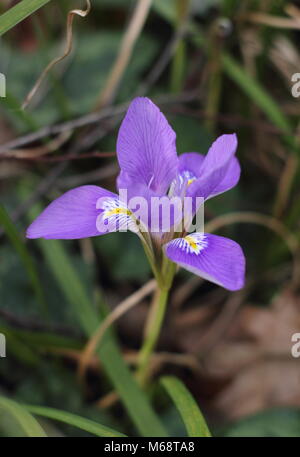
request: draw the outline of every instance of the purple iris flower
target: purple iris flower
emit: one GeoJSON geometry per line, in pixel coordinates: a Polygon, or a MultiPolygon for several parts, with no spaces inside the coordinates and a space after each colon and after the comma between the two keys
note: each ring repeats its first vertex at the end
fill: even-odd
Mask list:
{"type": "MultiPolygon", "coordinates": [[[[165,256],[178,265],[210,281],[230,290],[238,290],[244,286],[245,260],[242,249],[235,241],[219,236],[198,232],[188,233],[184,230],[180,232],[173,228],[168,235],[160,233],[152,233],[150,229],[148,209],[139,221],[135,216],[135,210],[122,200],[118,195],[95,185],[85,185],[69,191],[52,202],[27,229],[27,238],[64,239],[77,239],[101,235],[111,231],[122,230],[125,225],[137,233],[146,245],[154,263],[165,256]]],[[[152,197],[191,197],[193,202],[191,220],[196,210],[195,198],[201,197],[205,200],[229,190],[237,184],[240,176],[240,167],[235,155],[237,144],[236,134],[222,135],[213,143],[206,155],[193,152],[177,156],[175,141],[177,136],[158,107],[147,98],[136,98],[131,103],[119,131],[117,145],[117,156],[121,171],[117,179],[118,190],[126,189],[129,198],[142,197],[149,203],[152,197]]]]}

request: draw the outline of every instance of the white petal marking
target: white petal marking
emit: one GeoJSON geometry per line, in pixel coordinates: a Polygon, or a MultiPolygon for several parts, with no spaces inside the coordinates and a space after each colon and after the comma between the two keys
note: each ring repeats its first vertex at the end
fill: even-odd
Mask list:
{"type": "Polygon", "coordinates": [[[169,197],[171,197],[175,195],[180,197],[183,198],[187,189],[191,183],[195,181],[197,178],[190,171],[186,170],[187,171],[184,171],[175,178],[172,182],[170,186],[169,193],[169,197]]]}
{"type": "Polygon", "coordinates": [[[97,223],[97,227],[99,231],[103,231],[103,225],[110,231],[123,231],[130,230],[136,232],[139,230],[136,220],[132,211],[122,202],[118,198],[109,198],[100,200],[102,201],[97,204],[97,208],[104,211],[98,216],[97,223]]]}
{"type": "Polygon", "coordinates": [[[188,254],[194,254],[198,255],[202,250],[206,248],[208,244],[206,240],[206,236],[204,234],[198,233],[193,233],[195,234],[188,235],[183,238],[179,238],[174,240],[173,243],[180,249],[188,254]]]}

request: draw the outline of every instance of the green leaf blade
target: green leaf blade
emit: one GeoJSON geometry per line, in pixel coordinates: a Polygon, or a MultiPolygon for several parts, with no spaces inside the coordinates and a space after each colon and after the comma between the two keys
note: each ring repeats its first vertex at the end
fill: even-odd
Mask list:
{"type": "Polygon", "coordinates": [[[5,430],[7,436],[18,437],[16,436],[25,437],[47,437],[44,431],[40,425],[32,415],[16,402],[12,400],[5,397],[0,397],[0,429],[3,427],[5,430]]]}
{"type": "MultiPolygon", "coordinates": [[[[142,436],[152,436],[163,437],[168,436],[165,428],[153,409],[146,395],[142,390],[132,375],[123,358],[116,341],[111,332],[107,332],[106,337],[97,352],[99,358],[104,367],[105,371],[117,392],[136,428],[142,436]]],[[[83,329],[88,337],[92,335],[99,324],[100,317],[93,307],[89,295],[63,245],[60,241],[39,239],[37,242],[53,275],[62,291],[67,301],[73,308],[75,314],[83,329]]],[[[37,206],[31,209],[30,213],[32,219],[41,212],[41,208],[37,206]]]]}
{"type": "Polygon", "coordinates": [[[33,414],[64,423],[75,427],[90,433],[96,436],[101,437],[125,437],[127,436],[117,431],[96,422],[71,413],[56,409],[52,408],[29,405],[23,405],[24,409],[33,414]]]}
{"type": "Polygon", "coordinates": [[[43,6],[51,0],[22,0],[17,4],[4,13],[0,17],[0,36],[1,36],[27,17],[43,6]]]}
{"type": "Polygon", "coordinates": [[[222,62],[227,75],[239,85],[249,97],[254,101],[273,123],[287,135],[292,134],[292,130],[289,121],[283,113],[278,105],[260,84],[258,81],[251,76],[228,54],[223,53],[222,62]]]}
{"type": "Polygon", "coordinates": [[[166,376],[161,378],[161,383],[173,401],[185,425],[189,437],[211,437],[211,434],[204,418],[197,404],[191,394],[180,380],[172,376],[166,376]]]}

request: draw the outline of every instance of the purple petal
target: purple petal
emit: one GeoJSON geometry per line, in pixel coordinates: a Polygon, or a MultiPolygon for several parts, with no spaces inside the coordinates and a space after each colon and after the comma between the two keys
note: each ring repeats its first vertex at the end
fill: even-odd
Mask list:
{"type": "Polygon", "coordinates": [[[178,196],[182,198],[186,195],[188,187],[198,178],[201,172],[202,165],[206,156],[195,152],[190,153],[184,153],[179,156],[178,165],[178,172],[176,178],[172,182],[169,191],[169,196],[178,196]]]}
{"type": "Polygon", "coordinates": [[[237,147],[237,138],[235,134],[229,134],[227,135],[222,135],[213,143],[204,159],[198,179],[191,183],[187,191],[187,196],[198,196],[206,199],[216,194],[220,193],[218,187],[227,189],[232,187],[232,183],[236,181],[236,179],[239,175],[238,168],[232,165],[232,161],[237,147]],[[225,186],[220,186],[224,179],[229,179],[229,184],[225,182],[225,186]],[[229,171],[229,178],[226,176],[229,171]],[[234,170],[231,170],[232,166],[234,170]]]}
{"type": "Polygon", "coordinates": [[[182,204],[180,199],[178,198],[169,199],[168,196],[155,192],[144,185],[138,184],[134,186],[129,186],[127,190],[127,194],[128,208],[133,212],[134,216],[142,222],[144,226],[148,228],[155,237],[160,237],[164,231],[169,233],[174,224],[179,223],[182,218],[182,204]]]}
{"type": "MultiPolygon", "coordinates": [[[[223,169],[229,162],[234,155],[236,151],[237,147],[237,138],[236,134],[224,134],[217,138],[212,144],[203,162],[201,172],[201,176],[211,175],[212,171],[218,172],[216,175],[220,175],[224,177],[225,173],[223,169]]],[[[222,180],[218,180],[219,183],[222,180]]]]}
{"type": "Polygon", "coordinates": [[[241,248],[237,243],[230,239],[210,234],[194,233],[183,238],[178,238],[168,243],[165,247],[165,252],[168,258],[182,267],[205,279],[232,291],[241,289],[244,285],[245,269],[245,260],[243,252],[241,248]]]}
{"type": "Polygon", "coordinates": [[[218,195],[227,191],[235,187],[239,180],[240,179],[241,169],[238,159],[234,156],[230,161],[227,170],[226,174],[222,181],[214,188],[213,193],[208,197],[212,197],[218,195]]]}
{"type": "Polygon", "coordinates": [[[97,217],[102,211],[96,208],[98,199],[104,197],[115,197],[115,194],[97,186],[89,185],[76,188],[67,192],[52,202],[35,220],[29,227],[26,234],[27,238],[64,239],[77,239],[95,236],[102,234],[96,228],[97,217]]]}
{"type": "Polygon", "coordinates": [[[135,211],[129,207],[128,195],[126,191],[126,195],[122,194],[102,198],[97,200],[97,208],[101,210],[96,222],[96,227],[101,234],[118,231],[132,231],[138,234],[141,229],[148,231],[144,224],[141,226],[142,219],[135,216],[135,211]],[[138,218],[141,222],[137,223],[138,218]]]}
{"type": "Polygon", "coordinates": [[[184,153],[179,156],[179,163],[178,170],[179,174],[183,173],[187,171],[194,175],[195,177],[199,177],[201,173],[202,167],[206,156],[202,154],[195,152],[191,152],[187,153],[184,153]]]}
{"type": "Polygon", "coordinates": [[[131,187],[133,190],[136,183],[128,174],[128,173],[122,170],[121,170],[117,178],[116,182],[117,188],[118,190],[123,189],[127,189],[128,191],[131,187]]]}
{"type": "Polygon", "coordinates": [[[178,161],[175,142],[176,136],[166,119],[155,104],[154,104],[147,98],[143,98],[137,97],[130,105],[119,131],[117,143],[117,149],[118,159],[121,170],[127,174],[127,177],[133,180],[137,183],[143,184],[160,193],[166,192],[171,182],[176,177],[178,161]]]}
{"type": "Polygon", "coordinates": [[[134,183],[130,182],[127,188],[127,194],[128,206],[133,213],[137,219],[141,221],[145,227],[150,228],[151,224],[151,206],[153,197],[160,198],[160,194],[159,194],[143,184],[138,183],[134,185],[134,183]]]}

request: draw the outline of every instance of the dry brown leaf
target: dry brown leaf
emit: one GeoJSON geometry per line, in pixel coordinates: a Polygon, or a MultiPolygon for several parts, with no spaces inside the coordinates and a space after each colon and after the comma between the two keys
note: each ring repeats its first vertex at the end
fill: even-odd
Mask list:
{"type": "Polygon", "coordinates": [[[214,403],[215,409],[230,420],[235,420],[247,415],[253,414],[266,408],[279,407],[300,407],[300,364],[298,359],[290,360],[275,360],[265,360],[250,366],[242,371],[221,394],[217,396],[214,403]]]}
{"type": "Polygon", "coordinates": [[[213,400],[213,407],[224,419],[234,420],[267,408],[285,406],[300,406],[300,366],[299,359],[294,359],[291,354],[291,336],[300,331],[300,298],[287,289],[275,298],[269,308],[260,308],[256,306],[249,305],[240,310],[226,335],[206,357],[204,366],[205,376],[213,381],[223,380],[224,384],[213,400]]]}

